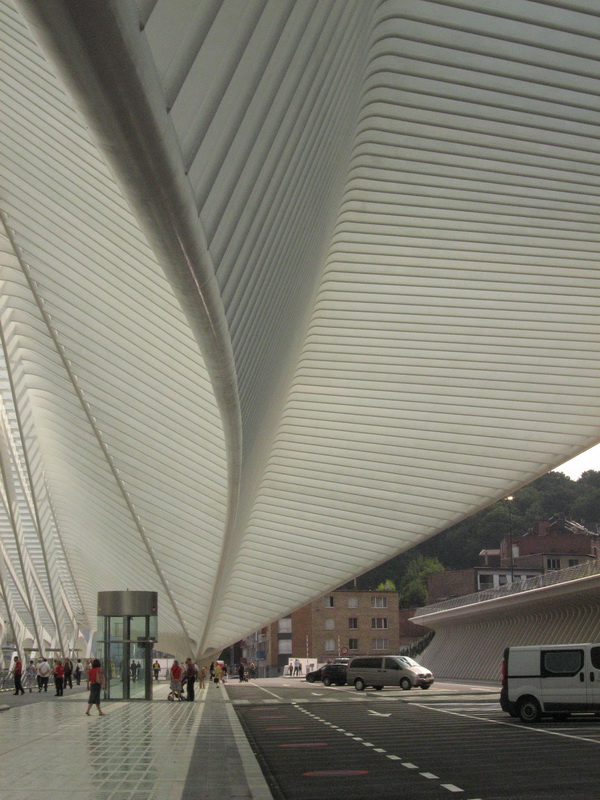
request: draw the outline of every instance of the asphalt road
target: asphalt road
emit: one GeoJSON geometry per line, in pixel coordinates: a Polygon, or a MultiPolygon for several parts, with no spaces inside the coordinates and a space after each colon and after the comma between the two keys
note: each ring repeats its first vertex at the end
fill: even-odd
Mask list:
{"type": "Polygon", "coordinates": [[[228,684],[228,694],[256,753],[276,800],[436,800],[452,796],[472,800],[597,800],[600,796],[600,719],[590,715],[574,716],[563,722],[547,721],[527,726],[503,713],[499,706],[499,686],[438,682],[429,691],[384,689],[356,692],[353,687],[330,687],[284,678],[239,685],[228,684]]]}

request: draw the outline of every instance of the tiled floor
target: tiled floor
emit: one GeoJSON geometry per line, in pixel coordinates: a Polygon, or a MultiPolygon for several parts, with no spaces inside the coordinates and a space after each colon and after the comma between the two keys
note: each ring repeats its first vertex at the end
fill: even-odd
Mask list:
{"type": "MultiPolygon", "coordinates": [[[[183,792],[194,747],[205,706],[205,693],[200,692],[196,702],[114,702],[103,705],[107,716],[99,717],[93,708],[91,717],[85,716],[86,698],[81,696],[66,697],[61,701],[37,703],[2,712],[0,718],[0,800],[8,800],[16,795],[33,800],[120,800],[179,800],[183,792]]],[[[169,691],[164,683],[154,693],[158,701],[169,691]]]]}

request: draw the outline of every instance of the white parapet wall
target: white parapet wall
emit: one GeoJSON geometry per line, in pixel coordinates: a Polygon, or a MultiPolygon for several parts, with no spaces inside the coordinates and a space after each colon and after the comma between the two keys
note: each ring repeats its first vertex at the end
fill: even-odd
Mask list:
{"type": "Polygon", "coordinates": [[[593,576],[449,609],[419,614],[419,609],[411,621],[434,630],[436,634],[429,646],[419,658],[420,663],[432,670],[436,677],[476,680],[500,680],[503,651],[507,646],[600,641],[600,575],[593,576]]]}

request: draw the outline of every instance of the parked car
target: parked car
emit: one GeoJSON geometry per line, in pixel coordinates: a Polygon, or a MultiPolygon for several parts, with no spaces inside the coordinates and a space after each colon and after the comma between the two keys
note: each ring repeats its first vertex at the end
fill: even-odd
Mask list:
{"type": "Polygon", "coordinates": [[[322,681],[323,677],[323,669],[330,664],[343,664],[347,665],[351,659],[345,658],[339,657],[341,658],[336,658],[331,662],[324,664],[320,665],[317,669],[306,674],[306,680],[311,683],[318,681],[322,681]]]}
{"type": "Polygon", "coordinates": [[[514,717],[519,717],[524,723],[534,723],[539,721],[545,714],[559,720],[568,718],[572,712],[600,712],[600,643],[584,643],[578,644],[523,646],[505,648],[502,666],[502,685],[500,699],[501,709],[514,717]]]}
{"type": "Polygon", "coordinates": [[[394,656],[371,656],[357,657],[351,660],[347,672],[347,682],[354,685],[356,691],[362,691],[368,686],[373,686],[376,690],[380,690],[385,686],[398,686],[404,690],[409,690],[417,685],[422,689],[427,689],[433,684],[434,680],[432,673],[408,656],[396,655],[394,656]]]}
{"type": "Polygon", "coordinates": [[[325,665],[322,670],[322,681],[325,686],[329,686],[333,684],[338,685],[345,685],[347,681],[347,664],[339,663],[333,663],[325,665]]]}

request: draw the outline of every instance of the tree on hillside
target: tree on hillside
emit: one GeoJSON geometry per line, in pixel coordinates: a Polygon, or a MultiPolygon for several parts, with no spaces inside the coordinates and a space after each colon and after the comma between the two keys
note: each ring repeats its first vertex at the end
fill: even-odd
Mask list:
{"type": "Polygon", "coordinates": [[[404,608],[424,605],[428,599],[427,579],[429,575],[440,573],[445,571],[444,565],[436,558],[417,553],[412,557],[403,574],[398,587],[400,607],[404,608]]]}
{"type": "Polygon", "coordinates": [[[396,586],[394,581],[390,579],[386,579],[386,580],[382,582],[376,587],[376,591],[396,591],[396,586]]]}

